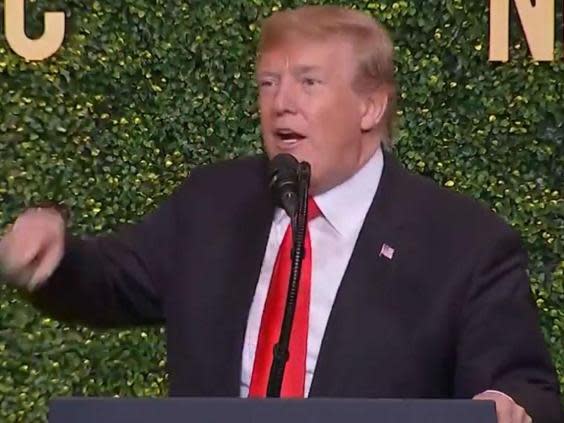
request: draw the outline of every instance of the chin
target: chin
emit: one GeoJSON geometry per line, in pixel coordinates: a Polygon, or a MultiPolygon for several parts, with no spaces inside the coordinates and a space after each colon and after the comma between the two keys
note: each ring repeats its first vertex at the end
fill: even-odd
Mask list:
{"type": "Polygon", "coordinates": [[[298,144],[292,148],[281,149],[277,150],[281,153],[285,153],[290,154],[296,158],[299,162],[306,161],[312,165],[313,163],[311,151],[307,151],[307,147],[305,149],[303,145],[298,144]]]}

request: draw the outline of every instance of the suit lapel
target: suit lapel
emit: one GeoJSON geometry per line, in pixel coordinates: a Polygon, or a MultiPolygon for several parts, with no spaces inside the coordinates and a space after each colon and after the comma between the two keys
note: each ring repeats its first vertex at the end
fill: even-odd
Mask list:
{"type": "Polygon", "coordinates": [[[219,361],[230,367],[227,374],[232,376],[217,383],[226,384],[227,395],[239,396],[243,345],[248,317],[258,280],[272,221],[274,209],[265,176],[267,160],[261,160],[260,169],[257,176],[257,187],[253,195],[249,196],[233,218],[235,228],[233,250],[228,256],[233,257],[237,261],[229,268],[234,269],[229,279],[229,284],[231,288],[226,291],[231,297],[229,304],[230,310],[224,310],[223,315],[236,320],[232,321],[233,335],[227,348],[220,353],[224,359],[219,361]]]}
{"type": "MultiPolygon", "coordinates": [[[[401,165],[389,154],[385,153],[383,173],[379,185],[360,232],[350,260],[342,280],[329,318],[319,354],[310,392],[310,396],[341,396],[347,393],[343,389],[343,381],[347,380],[348,367],[352,357],[350,353],[355,350],[354,336],[362,336],[371,333],[371,319],[359,319],[359,307],[372,298],[381,296],[381,289],[392,281],[398,258],[407,247],[403,234],[404,222],[402,218],[405,213],[399,203],[399,195],[402,172],[401,165]],[[391,258],[387,257],[392,254],[391,250],[381,251],[385,244],[394,250],[391,258]]],[[[370,314],[372,305],[366,304],[363,310],[370,314]]]]}

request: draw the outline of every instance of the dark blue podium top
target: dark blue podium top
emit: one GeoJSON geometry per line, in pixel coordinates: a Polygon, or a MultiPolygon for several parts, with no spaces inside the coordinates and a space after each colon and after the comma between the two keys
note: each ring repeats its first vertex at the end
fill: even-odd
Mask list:
{"type": "Polygon", "coordinates": [[[248,399],[226,398],[176,398],[154,399],[78,398],[63,398],[51,400],[48,423],[187,423],[225,423],[229,422],[262,423],[311,423],[315,422],[332,423],[466,423],[496,423],[495,404],[490,401],[452,400],[333,399],[248,399]]]}

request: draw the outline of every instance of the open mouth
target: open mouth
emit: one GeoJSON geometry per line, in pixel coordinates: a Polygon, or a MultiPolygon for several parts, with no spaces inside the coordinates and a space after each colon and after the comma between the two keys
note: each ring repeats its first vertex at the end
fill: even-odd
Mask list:
{"type": "Polygon", "coordinates": [[[288,148],[292,147],[307,137],[305,135],[291,129],[283,129],[278,129],[275,131],[275,135],[280,145],[288,148]]]}

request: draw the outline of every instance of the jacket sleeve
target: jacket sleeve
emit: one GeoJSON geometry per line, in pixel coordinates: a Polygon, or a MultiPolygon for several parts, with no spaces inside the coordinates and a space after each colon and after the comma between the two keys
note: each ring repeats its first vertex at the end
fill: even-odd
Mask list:
{"type": "Polygon", "coordinates": [[[94,327],[108,328],[162,323],[164,319],[162,303],[164,283],[171,268],[173,252],[178,243],[175,236],[180,208],[188,208],[190,200],[190,183],[186,182],[159,207],[136,224],[125,225],[114,233],[91,237],[67,236],[63,259],[51,277],[27,298],[35,307],[59,320],[84,324],[94,327]]]}
{"type": "Polygon", "coordinates": [[[460,336],[458,340],[455,376],[455,395],[459,397],[470,397],[488,389],[498,390],[511,396],[532,418],[535,423],[557,423],[562,421],[558,384],[555,370],[546,347],[539,323],[535,304],[530,290],[526,268],[527,258],[517,234],[504,226],[489,245],[480,246],[477,263],[472,278],[461,320],[460,336]]]}

